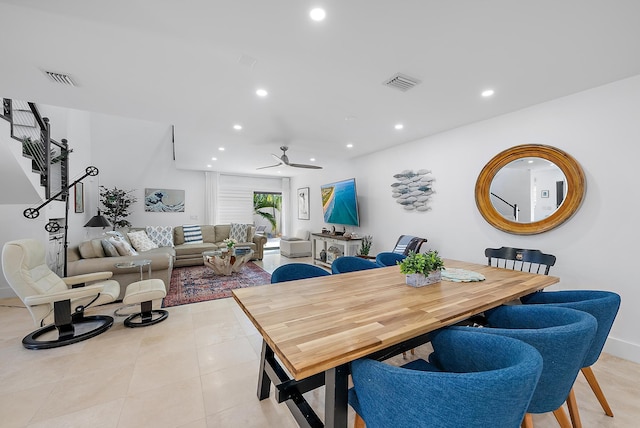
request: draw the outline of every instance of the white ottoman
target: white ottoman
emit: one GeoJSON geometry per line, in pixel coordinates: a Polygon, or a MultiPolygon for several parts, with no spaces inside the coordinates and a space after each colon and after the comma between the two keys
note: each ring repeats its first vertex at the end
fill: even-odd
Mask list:
{"type": "Polygon", "coordinates": [[[128,285],[123,299],[123,303],[128,305],[141,303],[141,312],[130,315],[124,322],[124,325],[128,327],[141,327],[155,324],[162,321],[168,317],[168,312],[165,310],[152,310],[152,301],[166,297],[166,289],[163,281],[159,279],[149,279],[132,283],[128,285]],[[133,321],[139,317],[141,321],[133,321]]]}
{"type": "Polygon", "coordinates": [[[311,257],[312,253],[312,246],[311,241],[307,240],[303,240],[298,238],[288,238],[280,240],[280,253],[284,256],[289,258],[306,257],[311,257]]]}

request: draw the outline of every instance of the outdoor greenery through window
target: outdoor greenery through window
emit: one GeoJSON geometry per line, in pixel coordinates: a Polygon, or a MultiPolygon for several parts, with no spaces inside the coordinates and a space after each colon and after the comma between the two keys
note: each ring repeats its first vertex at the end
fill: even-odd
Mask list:
{"type": "Polygon", "coordinates": [[[254,219],[257,215],[256,225],[264,224],[268,222],[270,226],[270,232],[268,229],[268,234],[275,236],[280,236],[280,215],[282,207],[282,197],[281,193],[262,193],[254,192],[253,198],[254,210],[254,219]]]}

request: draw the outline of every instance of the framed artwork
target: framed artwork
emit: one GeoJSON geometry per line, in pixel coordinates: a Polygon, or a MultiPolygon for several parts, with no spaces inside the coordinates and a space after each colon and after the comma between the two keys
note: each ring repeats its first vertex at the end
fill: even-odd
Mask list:
{"type": "Polygon", "coordinates": [[[298,219],[305,220],[310,220],[309,195],[309,186],[304,188],[300,188],[297,190],[298,210],[298,219]]]}
{"type": "Polygon", "coordinates": [[[179,190],[156,188],[146,188],[144,199],[146,212],[185,212],[185,190],[179,190]]]}
{"type": "Polygon", "coordinates": [[[74,185],[74,207],[75,213],[84,213],[84,198],[83,183],[79,182],[74,185]]]}
{"type": "Polygon", "coordinates": [[[542,190],[541,193],[541,198],[549,198],[549,190],[542,190]]]}

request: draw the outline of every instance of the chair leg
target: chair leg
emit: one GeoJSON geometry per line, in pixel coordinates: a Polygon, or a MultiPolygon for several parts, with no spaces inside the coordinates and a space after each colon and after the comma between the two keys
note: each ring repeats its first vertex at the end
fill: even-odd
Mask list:
{"type": "Polygon", "coordinates": [[[575,396],[574,389],[572,388],[567,398],[567,405],[569,413],[573,428],[582,428],[577,402],[575,396]]]}
{"type": "Polygon", "coordinates": [[[521,425],[521,428],[533,428],[533,423],[532,414],[530,413],[526,413],[521,425]]]}
{"type": "Polygon", "coordinates": [[[364,421],[359,414],[356,413],[355,416],[354,424],[354,428],[365,428],[366,426],[364,421]]]}
{"type": "Polygon", "coordinates": [[[553,411],[553,413],[561,428],[571,428],[571,422],[562,408],[563,407],[560,407],[553,411]]]}
{"type": "Polygon", "coordinates": [[[607,401],[591,368],[592,367],[585,367],[581,369],[581,370],[586,379],[597,398],[606,415],[612,417],[614,416],[612,411],[607,401]]]}

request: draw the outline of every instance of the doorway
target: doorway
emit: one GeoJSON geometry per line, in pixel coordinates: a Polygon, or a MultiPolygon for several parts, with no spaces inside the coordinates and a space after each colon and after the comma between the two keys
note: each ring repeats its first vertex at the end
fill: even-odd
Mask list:
{"type": "Polygon", "coordinates": [[[281,236],[281,222],[282,192],[254,192],[253,196],[254,208],[254,221],[257,233],[264,233],[267,237],[267,243],[264,248],[266,249],[278,249],[281,236]]]}

